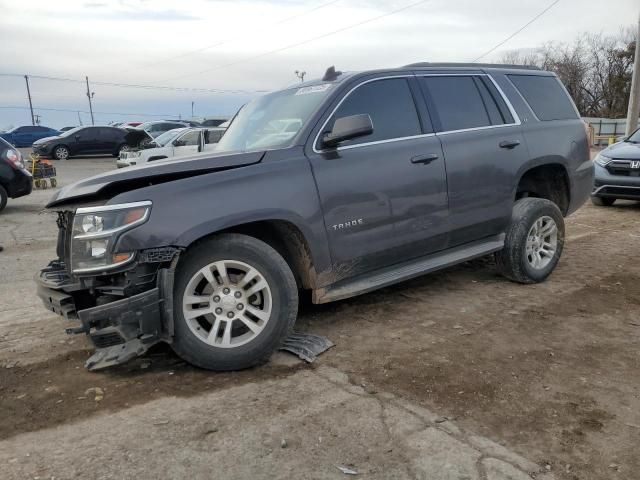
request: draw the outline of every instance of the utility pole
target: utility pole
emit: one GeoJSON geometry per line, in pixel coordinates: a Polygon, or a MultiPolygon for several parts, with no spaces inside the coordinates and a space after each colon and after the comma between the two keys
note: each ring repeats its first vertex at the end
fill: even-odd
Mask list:
{"type": "Polygon", "coordinates": [[[81,112],[77,111],[78,120],[79,126],[83,126],[81,118],[80,113],[81,112]]]}
{"type": "Polygon", "coordinates": [[[191,104],[191,116],[193,120],[194,114],[194,101],[192,101],[191,104]]]}
{"type": "Polygon", "coordinates": [[[639,14],[638,23],[638,30],[636,34],[634,64],[631,88],[628,110],[625,135],[629,136],[637,128],[640,105],[640,16],[639,14]]]}
{"type": "Polygon", "coordinates": [[[27,75],[24,75],[27,91],[31,116],[32,121],[32,125],[36,125],[33,109],[31,95],[30,93],[29,80],[27,75]]]}
{"type": "Polygon", "coordinates": [[[94,121],[94,117],[92,107],[92,99],[95,93],[96,92],[90,92],[89,84],[88,79],[88,75],[84,78],[86,79],[86,83],[87,89],[86,94],[88,98],[90,111],[92,125],[95,125],[94,121]]]}

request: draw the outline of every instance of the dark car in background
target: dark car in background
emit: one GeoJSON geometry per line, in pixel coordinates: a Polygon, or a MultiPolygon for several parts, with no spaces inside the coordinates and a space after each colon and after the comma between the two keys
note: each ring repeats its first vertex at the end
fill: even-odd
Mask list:
{"type": "Polygon", "coordinates": [[[41,156],[52,158],[58,160],[64,160],[73,156],[88,154],[110,154],[115,156],[119,156],[120,152],[129,148],[125,140],[127,133],[124,129],[106,126],[88,126],[84,127],[77,127],[67,131],[59,135],[42,139],[33,143],[33,152],[41,156]]]}
{"type": "Polygon", "coordinates": [[[600,152],[594,160],[595,170],[594,188],[592,194],[592,203],[599,206],[611,206],[617,199],[636,200],[640,201],[640,128],[622,141],[614,144],[600,152]]]}
{"type": "Polygon", "coordinates": [[[60,131],[47,127],[37,125],[35,126],[22,126],[16,127],[5,132],[0,133],[0,138],[2,138],[11,144],[17,147],[29,147],[36,141],[43,138],[59,135],[60,131]]]}
{"type": "Polygon", "coordinates": [[[32,190],[32,177],[28,170],[26,170],[21,153],[4,139],[0,139],[0,212],[4,209],[9,198],[18,198],[30,194],[32,190]]]}

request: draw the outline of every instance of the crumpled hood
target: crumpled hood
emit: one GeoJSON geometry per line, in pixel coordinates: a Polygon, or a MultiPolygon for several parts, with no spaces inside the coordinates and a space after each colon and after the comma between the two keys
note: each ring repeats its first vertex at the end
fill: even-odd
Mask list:
{"type": "Polygon", "coordinates": [[[626,159],[640,159],[640,144],[635,144],[628,142],[620,142],[610,146],[601,152],[605,156],[613,158],[626,159]]]}
{"type": "Polygon", "coordinates": [[[116,170],[85,179],[61,188],[52,198],[48,204],[47,209],[69,203],[76,203],[84,201],[93,202],[110,198],[120,193],[151,185],[214,172],[259,163],[264,155],[264,151],[244,153],[226,153],[182,157],[172,160],[151,163],[137,167],[116,170]]]}
{"type": "Polygon", "coordinates": [[[53,140],[59,140],[63,137],[57,136],[49,136],[51,137],[47,137],[39,139],[33,142],[33,145],[38,145],[46,143],[53,140]]]}

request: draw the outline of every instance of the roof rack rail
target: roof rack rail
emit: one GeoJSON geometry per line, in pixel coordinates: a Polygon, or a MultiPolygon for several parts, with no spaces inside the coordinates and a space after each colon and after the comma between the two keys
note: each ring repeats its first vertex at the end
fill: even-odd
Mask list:
{"type": "Polygon", "coordinates": [[[461,67],[484,68],[510,68],[515,69],[538,70],[542,70],[536,66],[527,65],[505,64],[477,63],[467,63],[445,62],[419,62],[403,66],[402,68],[438,67],[461,67]]]}

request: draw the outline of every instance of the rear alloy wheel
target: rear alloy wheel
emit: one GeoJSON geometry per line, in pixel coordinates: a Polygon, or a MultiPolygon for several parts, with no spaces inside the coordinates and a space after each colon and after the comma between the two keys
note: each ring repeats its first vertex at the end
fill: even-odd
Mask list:
{"type": "Polygon", "coordinates": [[[616,200],[615,198],[607,197],[598,197],[592,196],[591,199],[593,204],[597,206],[612,206],[616,200]]]}
{"type": "Polygon", "coordinates": [[[69,151],[67,147],[63,146],[58,146],[54,148],[53,153],[54,158],[58,160],[67,160],[69,157],[69,151]]]}
{"type": "Polygon", "coordinates": [[[194,365],[213,370],[237,370],[264,363],[291,331],[297,315],[298,295],[294,276],[285,260],[269,245],[249,236],[234,234],[225,234],[205,242],[189,250],[181,257],[176,276],[174,295],[174,308],[175,330],[173,349],[183,358],[194,365]]]}
{"type": "Polygon", "coordinates": [[[564,244],[564,219],[558,207],[549,200],[537,198],[525,198],[517,201],[514,205],[511,222],[506,232],[504,248],[495,255],[498,269],[503,275],[514,281],[522,283],[536,283],[544,281],[556,267],[562,252],[564,244]]]}

